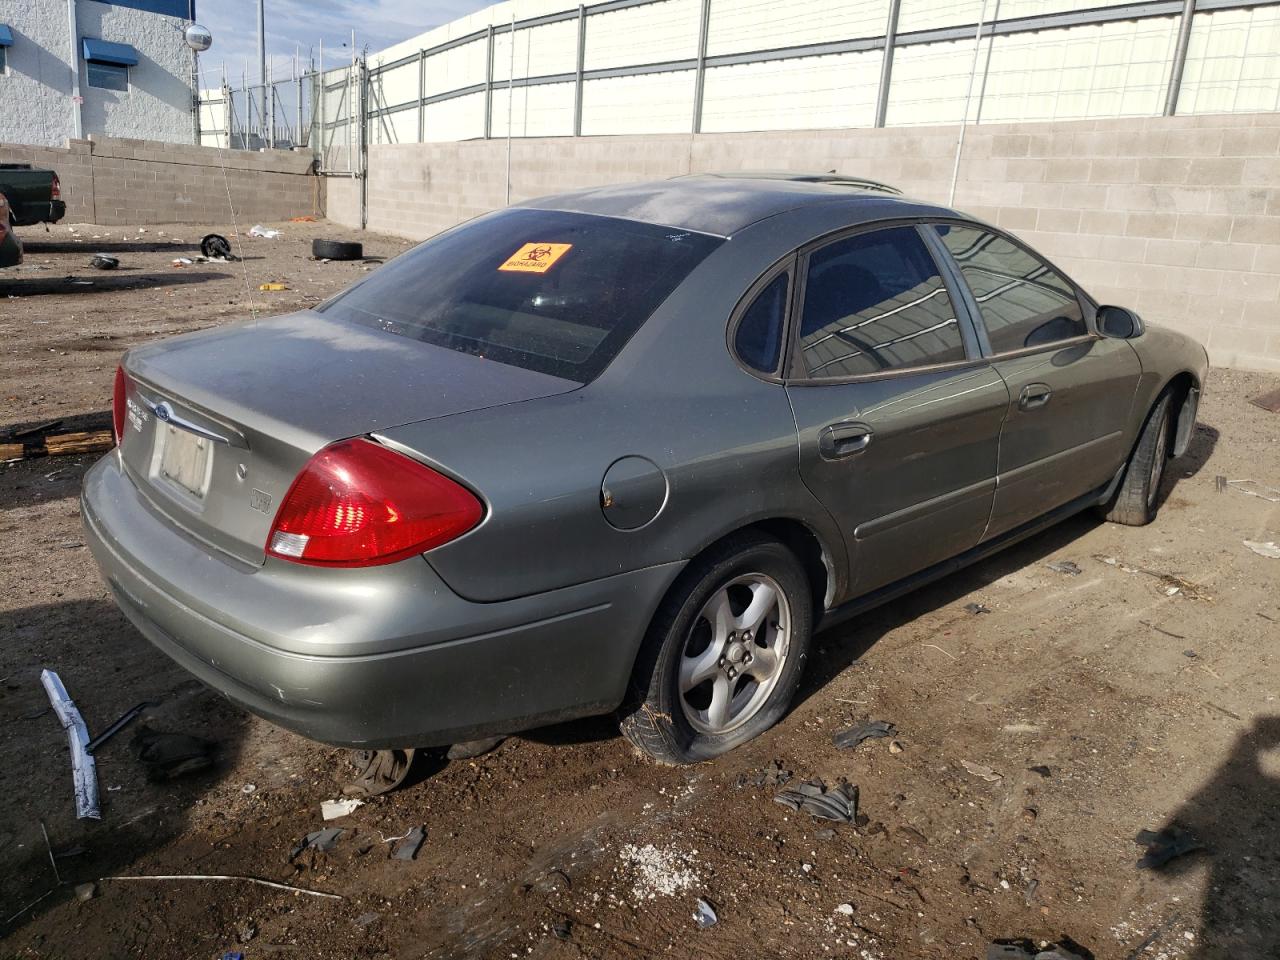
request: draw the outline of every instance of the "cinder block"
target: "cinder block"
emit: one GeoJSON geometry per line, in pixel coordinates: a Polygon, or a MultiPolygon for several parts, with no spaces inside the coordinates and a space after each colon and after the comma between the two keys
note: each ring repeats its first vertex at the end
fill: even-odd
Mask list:
{"type": "Polygon", "coordinates": [[[1233,271],[1248,271],[1253,268],[1257,246],[1252,244],[1206,242],[1198,244],[1195,259],[1195,266],[1205,268],[1233,271]]]}
{"type": "Polygon", "coordinates": [[[1211,241],[1244,240],[1233,235],[1233,218],[1223,215],[1179,214],[1174,235],[1177,239],[1211,241]]]}
{"type": "Polygon", "coordinates": [[[1126,235],[1162,239],[1173,238],[1179,215],[1171,213],[1146,213],[1134,212],[1129,214],[1125,230],[1126,235]]]}
{"type": "Polygon", "coordinates": [[[1270,244],[1280,244],[1280,217],[1264,216],[1238,216],[1233,219],[1230,231],[1230,239],[1235,242],[1270,244]]]}

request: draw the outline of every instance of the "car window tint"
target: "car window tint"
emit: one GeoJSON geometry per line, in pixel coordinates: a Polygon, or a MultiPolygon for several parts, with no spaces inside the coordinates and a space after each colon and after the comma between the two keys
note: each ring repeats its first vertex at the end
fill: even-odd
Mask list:
{"type": "Polygon", "coordinates": [[[722,240],[708,235],[628,220],[567,212],[512,208],[471,221],[411,249],[317,309],[321,312],[488,359],[582,382],[594,378],[675,288],[722,240]]]}
{"type": "Polygon", "coordinates": [[[736,331],[734,345],[739,358],[745,363],[760,372],[770,374],[776,371],[781,351],[782,333],[789,282],[788,274],[782,273],[765,286],[742,315],[736,331]]]}
{"type": "Polygon", "coordinates": [[[914,227],[899,227],[853,236],[817,250],[809,257],[799,343],[808,374],[819,378],[844,377],[965,359],[965,351],[954,308],[932,256],[914,227]]]}
{"type": "Polygon", "coordinates": [[[1052,343],[1085,335],[1088,331],[1077,295],[1069,282],[1038,258],[1005,237],[975,228],[951,225],[937,225],[939,234],[956,261],[976,300],[993,351],[999,353],[1052,343]]]}

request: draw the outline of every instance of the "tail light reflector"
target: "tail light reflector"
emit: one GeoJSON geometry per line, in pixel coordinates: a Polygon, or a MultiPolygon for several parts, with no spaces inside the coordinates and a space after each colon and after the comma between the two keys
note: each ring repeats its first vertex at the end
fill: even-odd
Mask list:
{"type": "Polygon", "coordinates": [[[279,509],[268,538],[267,553],[289,561],[312,565],[356,567],[389,563],[417,555],[459,537],[479,523],[483,515],[482,503],[466,488],[417,461],[371,441],[360,438],[336,442],[315,454],[292,484],[279,509]]]}
{"type": "Polygon", "coordinates": [[[61,198],[60,185],[60,180],[56,173],[52,177],[51,199],[58,200],[61,198]]]}
{"type": "Polygon", "coordinates": [[[123,436],[126,417],[128,386],[129,378],[120,365],[116,371],[113,390],[113,401],[112,406],[114,439],[117,445],[121,444],[123,436]]]}

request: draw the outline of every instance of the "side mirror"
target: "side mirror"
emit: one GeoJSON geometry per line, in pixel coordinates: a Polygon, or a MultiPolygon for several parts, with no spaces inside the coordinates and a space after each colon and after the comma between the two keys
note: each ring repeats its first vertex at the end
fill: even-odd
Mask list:
{"type": "Polygon", "coordinates": [[[1119,306],[1110,305],[1100,307],[1096,316],[1097,327],[1100,334],[1107,338],[1122,339],[1133,339],[1142,335],[1145,328],[1142,320],[1134,311],[1119,306]]]}

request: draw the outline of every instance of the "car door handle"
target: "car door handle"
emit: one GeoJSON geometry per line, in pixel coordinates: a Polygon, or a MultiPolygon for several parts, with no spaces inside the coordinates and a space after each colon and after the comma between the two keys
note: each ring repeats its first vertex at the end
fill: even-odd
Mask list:
{"type": "Polygon", "coordinates": [[[1045,406],[1050,400],[1052,396],[1052,390],[1047,384],[1039,383],[1033,383],[1023,387],[1020,393],[1018,405],[1021,410],[1032,410],[1045,406]]]}
{"type": "Polygon", "coordinates": [[[823,427],[819,437],[819,451],[823,459],[835,461],[846,458],[862,452],[868,447],[873,437],[873,430],[863,422],[839,422],[823,427]]]}

